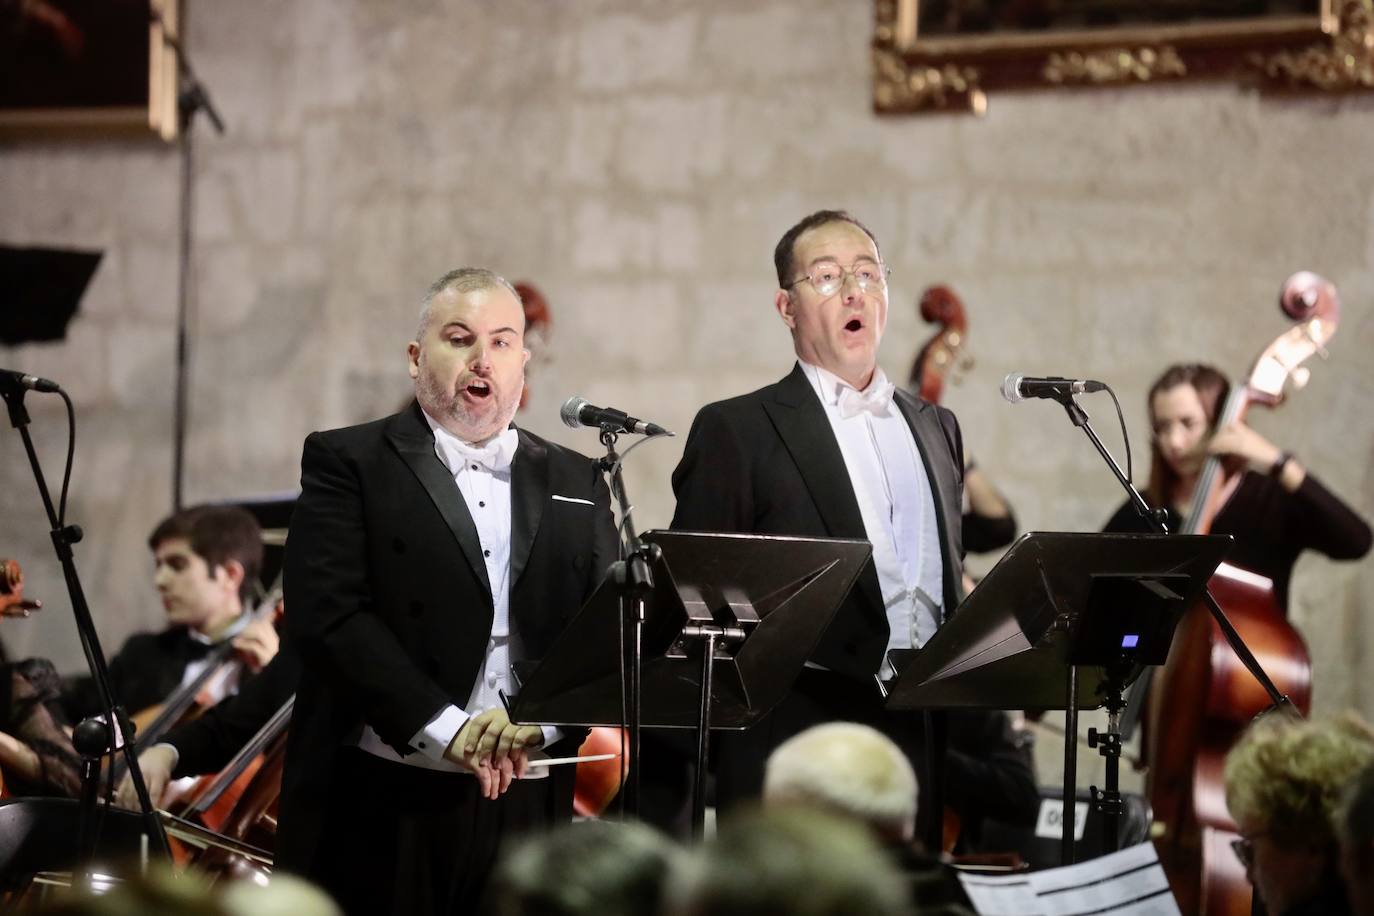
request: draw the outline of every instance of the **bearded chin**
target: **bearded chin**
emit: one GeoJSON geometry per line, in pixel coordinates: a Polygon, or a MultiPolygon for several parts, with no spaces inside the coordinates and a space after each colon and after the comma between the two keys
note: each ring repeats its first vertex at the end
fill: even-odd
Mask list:
{"type": "Polygon", "coordinates": [[[519,408],[519,392],[523,390],[523,375],[516,387],[516,392],[507,404],[496,402],[493,407],[498,415],[487,421],[464,404],[459,393],[440,386],[431,378],[423,374],[416,381],[417,398],[423,408],[452,432],[468,441],[484,440],[498,434],[510,424],[519,408]]]}

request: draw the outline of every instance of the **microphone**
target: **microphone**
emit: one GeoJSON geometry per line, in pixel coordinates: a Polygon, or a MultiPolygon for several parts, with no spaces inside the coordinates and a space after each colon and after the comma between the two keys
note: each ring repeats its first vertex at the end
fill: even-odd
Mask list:
{"type": "Polygon", "coordinates": [[[1012,404],[1031,398],[1053,399],[1062,401],[1075,394],[1096,392],[1103,390],[1107,387],[1104,383],[1092,380],[1078,380],[1059,377],[1028,377],[1021,373],[1011,373],[1005,377],[1001,390],[1003,397],[1012,404]]]}
{"type": "Polygon", "coordinates": [[[560,415],[566,425],[573,428],[584,426],[596,428],[609,427],[618,432],[654,436],[675,434],[658,425],[631,417],[622,411],[611,408],[596,407],[580,396],[572,396],[561,406],[560,415]]]}
{"type": "Polygon", "coordinates": [[[41,392],[56,392],[60,390],[60,386],[56,382],[43,378],[13,370],[0,369],[0,384],[25,388],[41,392]]]}

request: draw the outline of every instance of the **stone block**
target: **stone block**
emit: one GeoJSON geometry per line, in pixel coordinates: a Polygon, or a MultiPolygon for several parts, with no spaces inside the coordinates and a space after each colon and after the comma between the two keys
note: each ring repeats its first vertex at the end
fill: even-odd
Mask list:
{"type": "Polygon", "coordinates": [[[132,409],[147,404],[170,406],[173,400],[175,377],[176,330],[172,324],[143,320],[128,320],[108,329],[104,335],[105,358],[108,362],[108,381],[115,404],[132,409]]]}
{"type": "Polygon", "coordinates": [[[578,361],[588,366],[614,366],[619,370],[656,371],[662,364],[664,352],[670,350],[682,339],[686,319],[674,285],[660,281],[587,281],[565,285],[561,290],[555,345],[559,353],[578,354],[578,361]]]}
{"type": "Polygon", "coordinates": [[[664,94],[632,99],[623,104],[624,117],[616,157],[620,175],[630,187],[653,192],[682,192],[701,185],[722,172],[728,149],[748,139],[729,136],[726,131],[727,98],[722,94],[691,97],[664,94]]]}
{"type": "Polygon", "coordinates": [[[598,188],[606,186],[611,180],[619,146],[618,140],[625,118],[625,107],[606,100],[592,99],[574,101],[570,114],[568,134],[562,156],[564,181],[598,188]]]}
{"type": "Polygon", "coordinates": [[[155,320],[174,327],[177,313],[178,279],[179,270],[177,246],[131,241],[106,257],[123,264],[122,310],[125,315],[138,320],[155,320]]]}
{"type": "Polygon", "coordinates": [[[686,364],[701,372],[753,370],[763,373],[774,369],[781,377],[794,358],[789,331],[777,313],[773,303],[774,285],[764,278],[754,281],[708,277],[684,289],[683,306],[689,316],[678,351],[686,364]]]}
{"type": "Polygon", "coordinates": [[[197,250],[193,309],[197,336],[219,334],[239,326],[248,319],[257,302],[261,287],[257,263],[249,246],[238,244],[230,245],[200,245],[197,250]]]}
{"type": "Polygon", "coordinates": [[[742,84],[754,90],[774,88],[777,84],[792,81],[820,81],[840,77],[845,83],[867,73],[866,48],[872,38],[864,32],[870,16],[838,16],[824,4],[775,2],[728,6],[704,19],[699,70],[715,84],[742,84]]]}
{"type": "Polygon", "coordinates": [[[242,232],[259,244],[278,244],[293,234],[301,202],[300,167],[295,151],[279,147],[252,147],[224,150],[216,153],[206,170],[223,181],[231,208],[242,232]]]}
{"type": "Polygon", "coordinates": [[[613,14],[590,17],[578,23],[576,42],[576,87],[587,92],[620,92],[664,85],[678,85],[692,80],[697,72],[696,49],[700,18],[696,11],[678,14],[646,13],[639,15],[613,14]]]}

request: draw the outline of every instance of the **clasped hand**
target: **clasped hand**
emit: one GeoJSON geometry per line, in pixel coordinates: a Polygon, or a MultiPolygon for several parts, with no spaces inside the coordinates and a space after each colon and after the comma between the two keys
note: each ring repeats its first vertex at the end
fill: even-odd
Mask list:
{"type": "Polygon", "coordinates": [[[445,753],[445,757],[475,774],[479,781],[483,797],[494,800],[508,789],[512,780],[524,776],[528,764],[527,751],[539,747],[543,741],[543,731],[538,725],[518,725],[511,723],[504,709],[494,708],[471,717],[459,731],[445,753]]]}

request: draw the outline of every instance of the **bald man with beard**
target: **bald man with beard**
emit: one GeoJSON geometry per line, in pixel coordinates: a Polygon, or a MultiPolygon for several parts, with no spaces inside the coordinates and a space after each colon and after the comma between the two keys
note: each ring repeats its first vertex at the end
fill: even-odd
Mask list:
{"type": "Polygon", "coordinates": [[[525,779],[529,753],[574,754],[578,736],[509,722],[499,694],[514,692],[511,663],[540,658],[616,556],[616,541],[606,484],[594,461],[513,426],[527,359],[522,305],[511,285],[491,271],[464,267],[438,279],[424,298],[419,331],[406,352],[417,400],[396,416],[307,437],[302,458],[302,494],[293,515],[285,562],[286,624],[303,664],[284,775],[277,864],[321,883],[349,913],[458,913],[476,910],[503,837],[571,819],[572,767],[557,768],[545,779],[525,779]]]}

